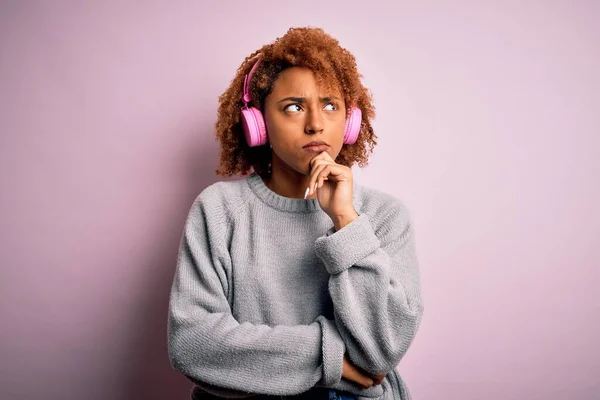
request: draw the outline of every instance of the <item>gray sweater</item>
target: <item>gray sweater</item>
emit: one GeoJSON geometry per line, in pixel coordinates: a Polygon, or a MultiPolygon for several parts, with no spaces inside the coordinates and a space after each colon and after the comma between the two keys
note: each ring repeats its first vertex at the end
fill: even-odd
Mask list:
{"type": "Polygon", "coordinates": [[[297,199],[280,196],[269,189],[258,175],[253,174],[239,180],[218,182],[204,189],[192,204],[183,230],[169,303],[168,346],[171,366],[195,383],[193,393],[199,399],[204,391],[230,397],[242,397],[246,394],[290,395],[305,392],[316,386],[349,391],[365,399],[410,399],[410,394],[396,368],[416,335],[423,313],[418,265],[415,249],[414,230],[408,211],[402,202],[391,195],[354,183],[353,205],[360,217],[336,232],[330,219],[315,199],[297,199]],[[369,372],[387,374],[381,385],[365,389],[341,377],[344,352],[359,367],[369,372]]]}

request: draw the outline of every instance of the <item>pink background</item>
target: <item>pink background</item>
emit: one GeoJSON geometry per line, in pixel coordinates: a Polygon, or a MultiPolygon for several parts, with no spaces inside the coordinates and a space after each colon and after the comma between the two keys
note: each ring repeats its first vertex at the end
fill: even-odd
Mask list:
{"type": "Polygon", "coordinates": [[[399,367],[416,400],[457,399],[600,399],[600,298],[597,288],[600,276],[600,28],[600,6],[595,1],[485,2],[354,2],[340,1],[204,2],[191,1],[131,2],[4,1],[0,7],[0,294],[0,399],[186,399],[191,385],[169,367],[166,350],[166,312],[178,242],[191,200],[216,178],[217,145],[212,136],[218,96],[226,88],[244,57],[294,26],[321,26],[355,54],[366,84],[372,89],[378,113],[375,126],[380,142],[368,168],[355,168],[356,181],[391,192],[404,200],[415,218],[426,314],[416,340],[399,367]]]}

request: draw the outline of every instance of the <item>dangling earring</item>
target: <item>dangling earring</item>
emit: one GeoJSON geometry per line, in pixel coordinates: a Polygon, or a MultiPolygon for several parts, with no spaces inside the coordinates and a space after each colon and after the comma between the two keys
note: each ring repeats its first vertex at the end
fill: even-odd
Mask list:
{"type": "MultiPolygon", "coordinates": [[[[271,158],[271,162],[268,163],[268,175],[271,175],[272,173],[272,160],[271,158]]],[[[272,152],[272,147],[271,143],[269,143],[269,146],[272,152]]],[[[272,154],[271,152],[271,156],[272,156],[272,154]]]]}

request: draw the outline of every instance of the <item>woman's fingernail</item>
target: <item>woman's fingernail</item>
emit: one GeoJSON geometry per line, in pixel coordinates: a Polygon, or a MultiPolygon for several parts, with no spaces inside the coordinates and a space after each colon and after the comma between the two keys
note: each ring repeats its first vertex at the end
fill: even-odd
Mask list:
{"type": "Polygon", "coordinates": [[[304,199],[306,199],[309,193],[309,188],[307,187],[304,195],[304,199]]]}

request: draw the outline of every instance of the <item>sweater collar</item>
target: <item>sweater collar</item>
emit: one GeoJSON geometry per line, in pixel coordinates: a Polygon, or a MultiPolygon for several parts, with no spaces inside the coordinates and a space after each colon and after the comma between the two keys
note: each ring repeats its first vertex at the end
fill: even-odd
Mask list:
{"type": "MultiPolygon", "coordinates": [[[[306,199],[284,197],[274,192],[269,188],[266,185],[260,176],[254,172],[249,175],[246,179],[247,182],[252,191],[259,199],[272,208],[287,212],[296,213],[310,213],[320,211],[322,211],[317,198],[304,200],[306,199]]],[[[361,188],[355,180],[353,183],[353,200],[356,206],[357,195],[361,188]]]]}
{"type": "Polygon", "coordinates": [[[282,211],[296,213],[310,213],[322,210],[316,198],[312,199],[291,198],[282,196],[274,192],[269,188],[266,185],[260,176],[256,173],[251,173],[246,180],[255,195],[263,202],[271,207],[282,211]]]}

